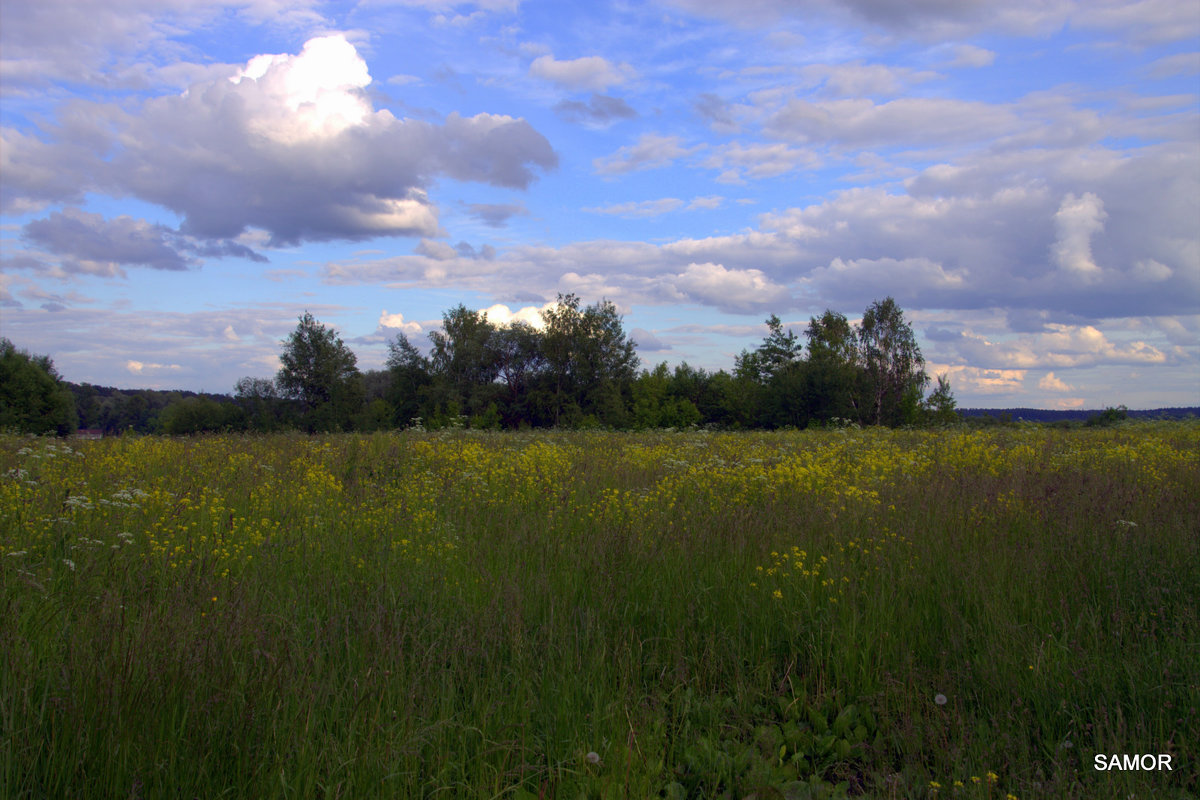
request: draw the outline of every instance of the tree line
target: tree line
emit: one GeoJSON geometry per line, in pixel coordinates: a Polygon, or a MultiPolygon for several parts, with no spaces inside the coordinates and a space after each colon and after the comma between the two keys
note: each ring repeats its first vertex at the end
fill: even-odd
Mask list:
{"type": "MultiPolygon", "coordinates": [[[[633,429],[703,426],[727,429],[768,429],[850,424],[895,426],[955,421],[957,414],[949,382],[939,376],[933,389],[912,330],[892,297],[871,303],[857,325],[833,309],[811,319],[801,338],[772,314],[767,321],[768,333],[760,345],[737,356],[732,370],[707,371],[684,363],[671,369],[665,362],[644,370],[614,305],[606,300],[584,307],[577,296],[568,293],[541,314],[541,327],[519,321],[501,325],[488,320],[486,313],[460,305],[443,313],[441,329],[431,333],[429,353],[423,353],[402,333],[389,343],[385,369],[363,371],[338,333],[306,312],[281,347],[279,372],[274,377],[244,377],[237,382],[233,396],[175,394],[167,403],[119,399],[110,407],[136,406],[129,429],[176,434],[206,431],[368,431],[410,427],[504,429],[563,427],[633,429]]],[[[48,358],[41,359],[51,385],[62,384],[48,358]]],[[[20,426],[0,407],[0,428],[20,426]]],[[[74,424],[64,421],[55,430],[74,424]]]]}

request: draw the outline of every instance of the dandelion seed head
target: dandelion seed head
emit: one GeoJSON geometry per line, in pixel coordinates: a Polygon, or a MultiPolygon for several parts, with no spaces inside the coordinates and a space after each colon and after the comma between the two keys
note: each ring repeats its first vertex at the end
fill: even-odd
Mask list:
{"type": "Polygon", "coordinates": [[[947,697],[943,694],[939,694],[935,695],[934,702],[938,705],[945,705],[948,701],[947,697]]]}

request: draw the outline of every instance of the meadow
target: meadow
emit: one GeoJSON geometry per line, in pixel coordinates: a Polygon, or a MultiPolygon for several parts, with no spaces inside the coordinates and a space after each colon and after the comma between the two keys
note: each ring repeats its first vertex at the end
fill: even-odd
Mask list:
{"type": "Polygon", "coordinates": [[[315,436],[120,437],[91,442],[0,435],[0,798],[829,798],[1186,798],[1200,789],[1200,423],[1178,421],[1071,430],[1023,426],[982,431],[850,429],[776,433],[424,432],[315,436]],[[1095,754],[1170,754],[1170,771],[1097,771],[1095,754]]]}

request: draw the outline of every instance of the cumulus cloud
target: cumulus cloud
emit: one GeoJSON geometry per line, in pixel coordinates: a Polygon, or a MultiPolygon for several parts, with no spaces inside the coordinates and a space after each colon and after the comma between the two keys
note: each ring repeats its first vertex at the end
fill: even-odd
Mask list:
{"type": "Polygon", "coordinates": [[[842,297],[852,294],[858,287],[868,285],[874,294],[892,296],[903,305],[938,305],[938,298],[954,293],[967,285],[968,272],[964,269],[948,270],[941,264],[926,257],[913,257],[904,259],[886,258],[845,260],[835,257],[829,265],[812,271],[805,280],[810,284],[819,296],[842,297]]]}
{"type": "Polygon", "coordinates": [[[689,148],[683,146],[681,137],[652,134],[642,134],[636,144],[620,148],[617,152],[605,158],[598,158],[593,161],[594,168],[599,174],[614,175],[649,169],[661,168],[669,165],[679,158],[697,151],[702,145],[689,148]]]}
{"type": "Polygon", "coordinates": [[[665,343],[651,332],[641,328],[633,328],[630,332],[629,338],[636,343],[638,352],[664,352],[673,349],[670,345],[665,343]]]}
{"type": "Polygon", "coordinates": [[[1149,74],[1156,78],[1165,78],[1177,75],[1189,75],[1200,74],[1200,51],[1196,52],[1182,53],[1164,57],[1155,61],[1149,68],[1149,74]]]}
{"type": "Polygon", "coordinates": [[[593,94],[587,103],[571,100],[564,100],[554,107],[555,112],[566,121],[596,128],[605,128],[620,120],[637,118],[637,112],[622,99],[600,94],[593,94]]]}
{"type": "Polygon", "coordinates": [[[695,210],[699,209],[708,210],[714,210],[719,208],[723,205],[725,198],[718,195],[709,195],[707,196],[700,196],[693,198],[687,206],[687,210],[695,210]]]}
{"type": "Polygon", "coordinates": [[[1099,279],[1101,270],[1093,259],[1091,241],[1093,235],[1103,230],[1104,221],[1107,217],[1103,202],[1095,194],[1088,192],[1079,197],[1069,193],[1063,200],[1055,216],[1057,237],[1052,250],[1054,260],[1061,269],[1088,282],[1099,279]]]}
{"type": "Polygon", "coordinates": [[[571,90],[586,90],[603,92],[610,86],[624,83],[636,76],[636,71],[628,64],[614,64],[601,56],[589,56],[571,60],[556,60],[550,53],[534,59],[530,67],[530,74],[534,76],[557,84],[571,90]]]}
{"type": "Polygon", "coordinates": [[[182,369],[181,365],[175,364],[149,363],[136,360],[128,360],[125,365],[128,372],[137,375],[178,371],[182,369]]]}
{"type": "Polygon", "coordinates": [[[386,329],[390,331],[399,331],[408,334],[418,334],[422,332],[422,326],[416,322],[406,322],[402,313],[391,314],[385,309],[381,311],[378,324],[381,329],[386,329]]]}
{"type": "Polygon", "coordinates": [[[702,163],[703,167],[721,171],[716,180],[721,183],[732,184],[743,184],[750,180],[757,180],[775,177],[801,169],[812,169],[821,165],[821,159],[812,149],[795,147],[782,143],[745,144],[735,141],[719,147],[702,163]]]}
{"type": "Polygon", "coordinates": [[[1093,325],[1079,326],[1049,323],[1046,332],[993,342],[979,335],[966,333],[957,344],[957,350],[971,363],[997,368],[1024,369],[1081,367],[1099,364],[1165,364],[1168,358],[1162,351],[1144,341],[1136,340],[1121,345],[1112,341],[1101,331],[1093,325]]]}
{"type": "Polygon", "coordinates": [[[996,52],[974,45],[964,44],[954,46],[954,58],[950,63],[950,67],[961,67],[978,68],[990,66],[995,62],[996,52]]]}
{"type": "Polygon", "coordinates": [[[363,60],[343,35],[312,39],[298,55],[260,55],[226,78],[193,85],[185,94],[153,98],[129,110],[95,104],[77,104],[77,108],[92,111],[88,130],[72,128],[60,142],[14,137],[5,131],[5,152],[23,167],[10,183],[10,192],[19,198],[56,199],[72,183],[136,196],[180,213],[182,233],[210,239],[231,239],[253,226],[269,232],[271,244],[404,235],[436,235],[439,231],[437,212],[424,190],[440,176],[522,189],[536,178],[535,170],[554,169],[558,158],[547,141],[524,120],[486,113],[466,118],[452,112],[441,125],[397,118],[385,110],[373,110],[364,91],[370,79],[363,60]],[[117,150],[110,158],[78,159],[79,142],[88,136],[117,150]],[[53,166],[60,150],[77,173],[65,178],[53,166]]]}
{"type": "Polygon", "coordinates": [[[510,217],[528,215],[528,211],[522,203],[494,204],[474,203],[467,206],[469,213],[490,227],[497,228],[505,227],[510,217]]]}
{"type": "Polygon", "coordinates": [[[658,216],[678,209],[684,205],[684,201],[676,198],[664,198],[656,200],[636,201],[608,205],[601,207],[592,207],[581,209],[587,212],[618,216],[629,219],[636,218],[648,218],[658,216]]]}
{"type": "Polygon", "coordinates": [[[693,104],[696,113],[710,125],[714,132],[726,134],[739,132],[740,127],[735,118],[733,109],[730,103],[714,93],[702,93],[696,99],[693,104]]]}
{"type": "Polygon", "coordinates": [[[124,266],[142,266],[154,269],[179,271],[198,266],[202,261],[187,253],[203,256],[220,257],[234,256],[262,262],[266,259],[243,245],[228,241],[204,241],[185,236],[169,227],[124,215],[111,219],[75,208],[69,208],[26,224],[22,234],[28,242],[41,246],[57,257],[57,266],[67,273],[79,273],[110,277],[122,275],[124,266]]]}
{"type": "Polygon", "coordinates": [[[676,295],[676,299],[717,307],[730,313],[746,313],[770,309],[786,308],[791,306],[791,297],[786,287],[773,282],[759,269],[728,269],[721,264],[705,263],[692,263],[683,273],[663,279],[664,289],[676,295]]]}
{"type": "Polygon", "coordinates": [[[820,85],[825,93],[843,97],[879,96],[896,95],[912,85],[939,77],[936,73],[929,71],[917,71],[907,68],[875,63],[871,64],[856,61],[844,63],[815,64],[804,67],[800,73],[803,80],[813,86],[820,85]]]}
{"type": "Polygon", "coordinates": [[[1055,376],[1054,372],[1047,372],[1047,374],[1040,379],[1038,383],[1038,388],[1049,391],[1060,392],[1066,392],[1073,391],[1073,388],[1057,377],[1055,376]]]}
{"type": "Polygon", "coordinates": [[[949,365],[944,368],[940,365],[929,364],[933,373],[947,376],[956,394],[968,393],[978,395],[991,395],[1016,394],[1022,390],[1027,371],[1023,370],[983,368],[965,365],[949,365]]]}
{"type": "Polygon", "coordinates": [[[3,5],[0,50],[4,57],[4,90],[19,93],[36,91],[53,81],[68,81],[78,84],[97,84],[106,88],[143,88],[160,85],[182,86],[207,71],[204,65],[174,63],[162,55],[173,53],[168,42],[183,29],[202,26],[224,14],[236,14],[256,24],[266,23],[287,29],[318,28],[328,24],[314,8],[318,0],[281,1],[277,0],[112,0],[90,5],[84,14],[75,0],[40,0],[36,2],[5,1],[3,5]]]}
{"type": "Polygon", "coordinates": [[[1006,107],[981,102],[944,98],[902,98],[877,104],[868,98],[856,98],[821,101],[793,98],[766,122],[765,131],[773,137],[795,142],[855,148],[904,145],[927,147],[950,143],[973,143],[990,141],[1018,127],[1018,117],[1006,107]]]}
{"type": "Polygon", "coordinates": [[[74,207],[26,224],[23,231],[25,238],[63,257],[63,266],[66,271],[108,276],[120,274],[122,265],[137,265],[163,270],[183,270],[193,266],[195,262],[181,255],[168,241],[171,233],[168,228],[124,215],[108,221],[100,214],[86,213],[74,207]]]}
{"type": "Polygon", "coordinates": [[[506,326],[516,322],[522,322],[528,324],[537,329],[544,328],[544,321],[542,317],[542,312],[554,307],[558,301],[552,301],[539,306],[525,306],[514,311],[504,304],[494,304],[482,310],[487,314],[488,321],[499,326],[506,326]]]}

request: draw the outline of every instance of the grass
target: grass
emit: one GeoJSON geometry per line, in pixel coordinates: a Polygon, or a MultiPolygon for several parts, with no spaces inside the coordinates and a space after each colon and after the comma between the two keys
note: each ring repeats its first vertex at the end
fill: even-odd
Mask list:
{"type": "Polygon", "coordinates": [[[0,436],[0,797],[818,798],[839,796],[1002,798],[1192,797],[1200,788],[1200,569],[1200,426],[1194,423],[1133,423],[1113,428],[1061,431],[1030,427],[983,432],[852,430],[776,434],[420,433],[317,437],[126,438],[73,442],[0,436]],[[1097,771],[1096,753],[1171,754],[1171,772],[1097,771]]]}

